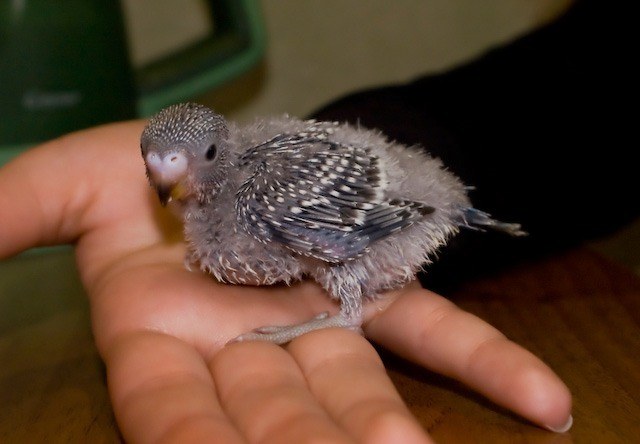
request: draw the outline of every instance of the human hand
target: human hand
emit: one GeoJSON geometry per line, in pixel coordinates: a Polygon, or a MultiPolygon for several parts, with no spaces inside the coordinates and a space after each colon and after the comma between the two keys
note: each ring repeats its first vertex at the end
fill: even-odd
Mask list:
{"type": "MultiPolygon", "coordinates": [[[[354,331],[330,329],[304,335],[284,347],[255,342],[225,345],[228,340],[261,325],[294,323],[324,311],[338,309],[315,284],[306,282],[287,287],[246,287],[217,284],[211,277],[183,268],[184,249],[177,220],[160,207],[144,176],[144,168],[137,146],[143,122],[128,122],[86,130],[54,141],[28,152],[0,171],[0,258],[37,245],[75,242],[78,267],[91,304],[93,329],[98,350],[105,361],[112,403],[122,434],[128,442],[200,442],[215,436],[216,442],[304,442],[311,437],[330,442],[429,442],[396,392],[372,346],[354,331]]],[[[545,364],[479,319],[414,283],[366,307],[365,336],[385,347],[432,370],[459,380],[496,402],[542,426],[560,428],[568,421],[572,401],[566,387],[545,364]]]]}

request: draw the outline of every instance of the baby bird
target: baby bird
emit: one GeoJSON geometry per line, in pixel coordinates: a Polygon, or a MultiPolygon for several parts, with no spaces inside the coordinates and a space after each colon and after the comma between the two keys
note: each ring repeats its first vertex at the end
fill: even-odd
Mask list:
{"type": "Polygon", "coordinates": [[[265,326],[240,336],[235,340],[266,340],[281,344],[310,331],[330,327],[359,329],[363,321],[363,302],[406,284],[446,241],[462,227],[477,229],[491,228],[522,236],[520,225],[499,222],[471,206],[465,186],[436,159],[429,156],[421,149],[392,142],[376,131],[334,122],[305,121],[286,116],[258,120],[244,127],[237,126],[205,106],[192,103],[182,103],[167,107],[151,118],[141,135],[141,148],[147,174],[163,205],[175,200],[182,214],[188,250],[186,263],[214,276],[218,281],[231,284],[254,285],[288,284],[307,277],[317,281],[340,305],[340,312],[333,316],[323,313],[302,324],[286,326],[265,326]]]}

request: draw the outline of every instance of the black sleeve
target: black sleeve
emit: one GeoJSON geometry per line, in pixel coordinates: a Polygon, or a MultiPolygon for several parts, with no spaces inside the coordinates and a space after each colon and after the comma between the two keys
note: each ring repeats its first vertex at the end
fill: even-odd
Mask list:
{"type": "Polygon", "coordinates": [[[463,232],[442,252],[422,282],[441,291],[465,278],[537,255],[557,251],[613,231],[639,216],[638,177],[634,153],[638,144],[631,130],[631,114],[636,114],[635,89],[631,87],[631,79],[637,81],[637,71],[632,62],[637,55],[637,24],[625,24],[633,16],[628,3],[591,0],[579,1],[559,19],[499,48],[495,48],[476,60],[443,73],[428,75],[408,84],[383,87],[349,95],[315,112],[312,118],[347,121],[382,130],[391,138],[406,144],[418,144],[440,159],[468,185],[477,188],[469,193],[475,206],[506,222],[520,222],[531,235],[526,238],[510,238],[502,234],[463,232]]]}

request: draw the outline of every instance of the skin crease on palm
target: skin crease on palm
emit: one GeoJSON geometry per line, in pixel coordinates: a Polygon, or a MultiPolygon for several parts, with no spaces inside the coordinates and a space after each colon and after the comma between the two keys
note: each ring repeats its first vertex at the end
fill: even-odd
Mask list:
{"type": "MultiPolygon", "coordinates": [[[[0,170],[0,257],[7,257],[37,245],[75,243],[78,267],[91,304],[93,331],[98,349],[106,365],[110,395],[120,430],[127,442],[201,442],[210,436],[222,443],[251,442],[306,442],[310,437],[328,442],[431,442],[394,389],[373,346],[355,331],[330,329],[309,333],[282,347],[260,341],[225,345],[234,336],[262,325],[292,324],[326,310],[334,312],[338,309],[315,284],[304,282],[290,286],[246,287],[219,284],[204,274],[184,269],[180,222],[159,203],[146,178],[138,144],[144,122],[132,121],[99,127],[68,135],[26,153],[0,170]]],[[[571,396],[566,386],[545,364],[478,318],[463,311],[450,302],[414,283],[366,306],[365,337],[433,371],[457,379],[502,406],[543,427],[562,430],[570,422],[571,396]]]]}

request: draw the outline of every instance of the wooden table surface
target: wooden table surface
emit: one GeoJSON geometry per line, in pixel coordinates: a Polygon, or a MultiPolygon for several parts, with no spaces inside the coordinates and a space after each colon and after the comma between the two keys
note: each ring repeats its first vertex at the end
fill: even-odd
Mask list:
{"type": "MultiPolygon", "coordinates": [[[[561,435],[550,433],[529,424],[477,396],[459,384],[409,364],[383,352],[391,376],[405,400],[424,426],[439,443],[640,443],[640,277],[586,249],[579,249],[556,257],[520,266],[496,276],[467,284],[452,296],[456,303],[493,324],[509,337],[538,355],[556,371],[570,387],[574,396],[574,426],[569,433],[561,435]]],[[[87,303],[77,277],[70,251],[58,251],[49,254],[24,256],[0,264],[0,443],[78,442],[107,443],[120,441],[108,400],[103,367],[92,342],[87,303]]]]}

